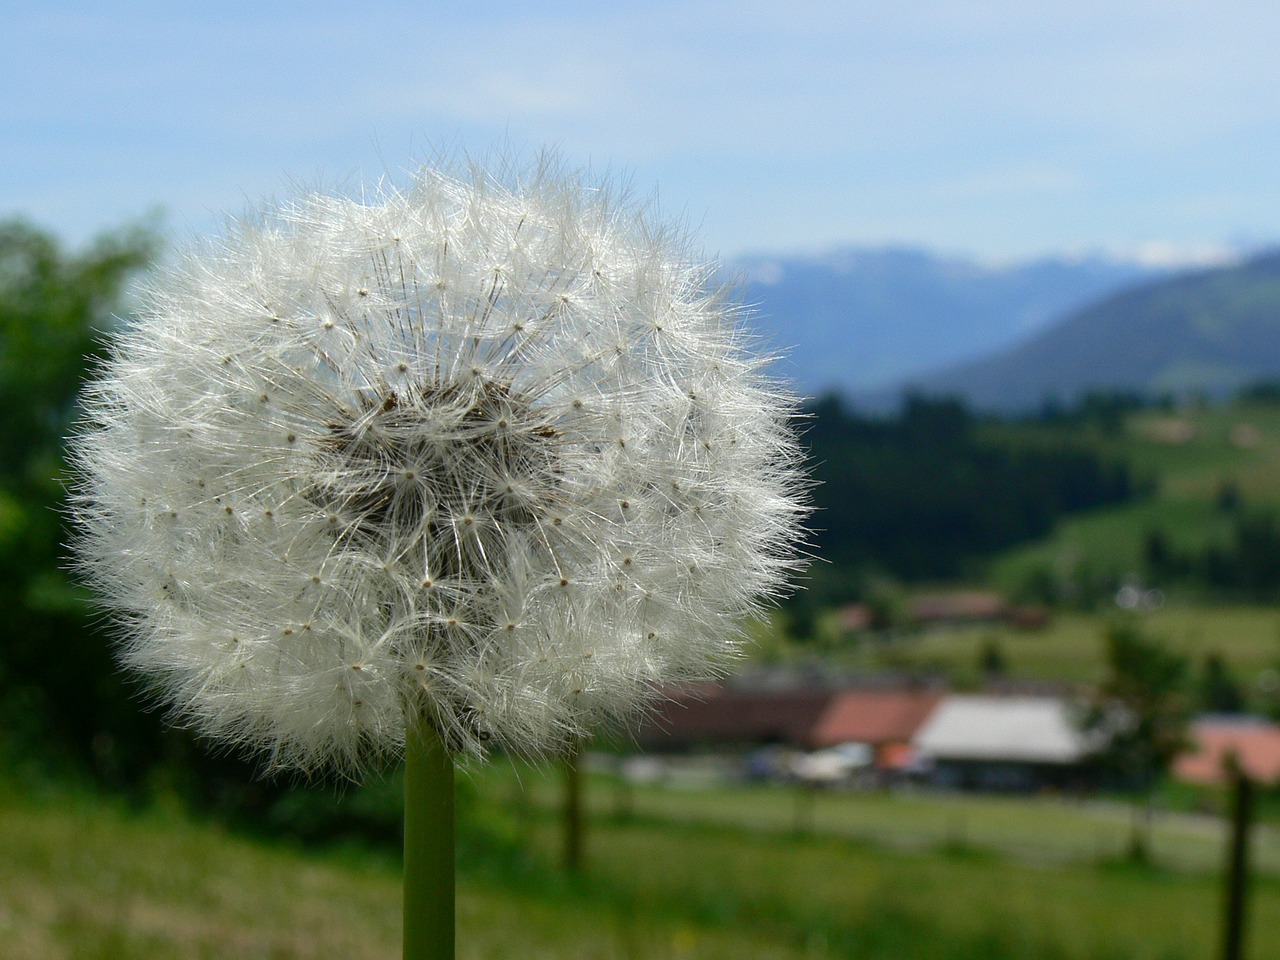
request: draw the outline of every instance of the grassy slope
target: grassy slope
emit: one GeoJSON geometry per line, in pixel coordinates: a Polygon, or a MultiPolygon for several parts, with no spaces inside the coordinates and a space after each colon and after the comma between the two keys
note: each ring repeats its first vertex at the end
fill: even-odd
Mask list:
{"type": "MultiPolygon", "coordinates": [[[[323,958],[359,960],[400,956],[399,863],[365,850],[313,854],[291,847],[263,845],[169,812],[132,813],[64,795],[41,804],[8,796],[0,799],[0,953],[7,960],[170,960],[175,957],[237,960],[323,958]]],[[[756,956],[784,960],[805,955],[764,940],[755,954],[756,936],[714,925],[704,930],[675,914],[650,918],[612,904],[592,904],[584,917],[581,899],[566,891],[511,888],[479,879],[462,883],[459,898],[460,957],[523,960],[665,957],[730,958],[756,956]],[[674,950],[691,935],[699,948],[685,953],[674,950]]]]}
{"type": "MultiPolygon", "coordinates": [[[[1172,960],[1213,955],[1220,893],[1211,876],[1155,870],[1030,865],[981,854],[902,853],[830,836],[799,840],[774,832],[639,817],[623,823],[601,814],[592,819],[585,877],[567,881],[550,868],[560,835],[549,811],[534,803],[522,821],[534,861],[510,871],[469,870],[460,899],[461,957],[480,958],[811,958],[844,957],[938,960],[1037,958],[1172,960]]],[[[370,853],[314,853],[257,843],[168,813],[133,814],[64,797],[42,803],[3,797],[0,807],[0,953],[10,960],[73,958],[389,958],[398,955],[398,866],[370,853]]],[[[1251,935],[1254,944],[1272,943],[1280,933],[1280,881],[1264,876],[1254,893],[1251,935]]],[[[666,798],[680,813],[679,793],[666,798]]]]}
{"type": "Polygon", "coordinates": [[[1140,572],[1143,537],[1150,529],[1163,529],[1175,546],[1186,549],[1224,538],[1230,530],[1232,517],[1215,507],[1215,497],[1224,481],[1237,485],[1246,508],[1280,509],[1280,407],[1233,405],[1209,407],[1177,415],[1145,412],[1129,417],[1122,437],[1096,439],[1102,450],[1126,457],[1140,476],[1154,478],[1158,489],[1153,500],[1079,514],[1062,520],[1046,540],[1015,549],[993,564],[992,578],[1005,586],[1015,586],[1034,565],[1064,572],[1082,565],[1093,570],[1121,575],[1140,572]],[[1231,437],[1252,430],[1257,445],[1244,448],[1231,437]],[[1178,443],[1168,438],[1180,427],[1192,429],[1191,438],[1178,443]]]}

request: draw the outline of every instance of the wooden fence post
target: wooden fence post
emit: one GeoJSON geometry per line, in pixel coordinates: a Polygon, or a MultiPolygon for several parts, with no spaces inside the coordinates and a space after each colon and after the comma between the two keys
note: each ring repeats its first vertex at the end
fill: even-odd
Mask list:
{"type": "Polygon", "coordinates": [[[1230,753],[1225,763],[1233,794],[1227,860],[1225,874],[1225,898],[1223,960],[1242,960],[1245,919],[1249,880],[1248,871],[1248,838],[1252,814],[1252,783],[1235,754],[1230,753]]]}

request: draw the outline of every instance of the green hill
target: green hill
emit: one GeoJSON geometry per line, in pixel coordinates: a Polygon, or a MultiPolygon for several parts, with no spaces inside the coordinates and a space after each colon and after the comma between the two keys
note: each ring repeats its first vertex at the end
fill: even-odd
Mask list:
{"type": "Polygon", "coordinates": [[[1280,405],[1240,402],[1199,406],[1177,412],[1143,411],[1129,415],[1120,433],[1095,440],[1104,452],[1125,458],[1137,476],[1145,478],[1153,485],[1153,497],[1066,516],[1057,522],[1049,536],[1006,552],[990,566],[992,580],[1015,593],[1038,581],[1087,601],[1083,594],[1108,592],[1126,578],[1174,591],[1188,589],[1174,577],[1163,577],[1152,571],[1149,555],[1152,535],[1161,537],[1168,551],[1183,556],[1202,556],[1209,548],[1229,549],[1241,522],[1280,514],[1280,405]]]}
{"type": "Polygon", "coordinates": [[[930,395],[958,395],[981,409],[1009,411],[1034,409],[1048,400],[1071,403],[1090,390],[1129,391],[1150,394],[1225,396],[1251,382],[1280,376],[1280,252],[1273,252],[1235,267],[1200,271],[1127,290],[1073,314],[1055,326],[994,357],[950,369],[921,380],[919,386],[930,395]]]}

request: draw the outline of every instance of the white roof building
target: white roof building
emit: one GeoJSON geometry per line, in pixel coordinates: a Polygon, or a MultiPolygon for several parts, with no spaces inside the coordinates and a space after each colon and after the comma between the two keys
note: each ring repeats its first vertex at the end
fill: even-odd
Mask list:
{"type": "Polygon", "coordinates": [[[953,695],[944,698],[918,731],[913,743],[919,754],[934,761],[970,761],[1002,763],[1059,764],[1077,764],[1091,752],[1092,740],[1077,728],[1072,704],[1062,698],[1039,696],[1015,696],[953,695]]]}

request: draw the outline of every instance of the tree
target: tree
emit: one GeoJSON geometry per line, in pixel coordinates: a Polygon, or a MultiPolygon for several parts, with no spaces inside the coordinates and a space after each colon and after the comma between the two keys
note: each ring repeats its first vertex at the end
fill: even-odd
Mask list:
{"type": "Polygon", "coordinates": [[[96,763],[100,773],[111,774],[121,759],[113,746],[121,741],[116,727],[137,722],[114,671],[107,646],[89,626],[88,610],[64,573],[62,502],[64,477],[62,449],[83,377],[95,360],[95,339],[121,306],[127,283],[149,260],[156,246],[153,236],[141,227],[106,235],[76,254],[65,251],[52,236],[20,220],[0,222],[0,606],[5,612],[3,641],[0,645],[0,732],[10,749],[36,746],[46,758],[56,744],[71,759],[96,763]]]}
{"type": "Polygon", "coordinates": [[[986,679],[996,679],[1002,677],[1007,673],[1008,667],[1007,659],[1002,645],[996,637],[988,637],[984,641],[979,652],[979,666],[986,679]]]}
{"type": "Polygon", "coordinates": [[[1207,654],[1203,659],[1197,685],[1197,698],[1202,709],[1215,713],[1240,713],[1244,711],[1245,698],[1239,685],[1231,675],[1221,654],[1215,651],[1207,654]]]}
{"type": "Polygon", "coordinates": [[[1148,858],[1152,791],[1175,758],[1188,747],[1187,730],[1192,712],[1192,700],[1188,692],[1189,662],[1185,656],[1170,651],[1162,640],[1147,636],[1135,622],[1127,620],[1112,624],[1105,635],[1108,672],[1084,721],[1086,729],[1106,740],[1098,759],[1113,771],[1121,783],[1143,793],[1145,800],[1143,817],[1135,818],[1130,854],[1136,859],[1148,858]]]}

